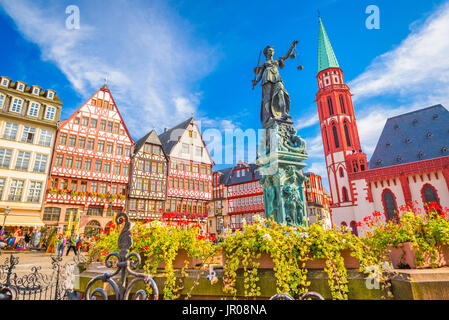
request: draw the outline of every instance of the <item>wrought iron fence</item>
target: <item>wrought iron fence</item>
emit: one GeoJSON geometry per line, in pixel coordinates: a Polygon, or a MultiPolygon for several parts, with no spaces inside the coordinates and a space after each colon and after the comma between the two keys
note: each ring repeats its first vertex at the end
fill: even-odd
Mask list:
{"type": "Polygon", "coordinates": [[[43,273],[40,266],[33,266],[30,273],[19,276],[15,271],[16,267],[19,263],[19,258],[11,254],[0,267],[0,300],[74,300],[78,299],[78,295],[73,292],[73,287],[76,274],[75,270],[81,262],[80,257],[76,257],[73,261],[65,264],[62,263],[62,258],[51,256],[51,273],[47,274],[43,273]]]}

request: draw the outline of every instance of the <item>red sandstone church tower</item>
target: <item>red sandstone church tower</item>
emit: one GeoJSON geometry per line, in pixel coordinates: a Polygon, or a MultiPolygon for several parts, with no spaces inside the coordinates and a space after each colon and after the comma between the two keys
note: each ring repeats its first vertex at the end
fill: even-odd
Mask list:
{"type": "Polygon", "coordinates": [[[348,174],[367,170],[367,159],[361,148],[350,90],[344,82],[343,72],[339,65],[324,27],[321,18],[319,18],[318,72],[317,77],[319,91],[316,97],[324,150],[331,194],[333,201],[333,208],[354,206],[354,195],[348,178],[348,174]]]}

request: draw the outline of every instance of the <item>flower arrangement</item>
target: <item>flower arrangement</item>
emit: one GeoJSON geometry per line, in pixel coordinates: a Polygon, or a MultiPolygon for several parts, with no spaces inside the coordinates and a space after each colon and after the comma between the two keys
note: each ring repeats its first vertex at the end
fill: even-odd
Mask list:
{"type": "MultiPolygon", "coordinates": [[[[406,205],[400,207],[400,211],[397,219],[384,222],[379,212],[375,212],[370,216],[365,218],[364,224],[369,228],[363,241],[381,256],[387,256],[392,248],[399,248],[408,243],[412,245],[416,256],[414,263],[417,267],[422,267],[426,266],[426,261],[430,260],[429,267],[433,268],[441,266],[438,260],[439,251],[438,247],[449,244],[449,212],[447,208],[441,208],[438,204],[434,203],[426,204],[424,213],[420,208],[417,208],[417,202],[411,202],[406,205]]],[[[400,267],[410,267],[405,264],[400,267]]]]}
{"type": "MultiPolygon", "coordinates": [[[[184,251],[187,257],[181,270],[181,277],[188,276],[185,272],[187,267],[196,267],[193,265],[188,266],[191,259],[196,258],[200,261],[206,261],[215,255],[217,247],[215,247],[209,237],[202,235],[200,230],[197,225],[193,225],[183,221],[175,223],[170,222],[148,221],[145,223],[137,223],[132,228],[133,245],[130,250],[139,253],[142,258],[142,267],[146,273],[154,274],[158,271],[158,267],[163,265],[163,273],[166,278],[163,293],[165,299],[175,299],[179,297],[179,292],[182,288],[182,279],[177,279],[174,266],[174,262],[181,250],[184,251]]],[[[89,262],[96,260],[103,261],[110,252],[119,251],[118,245],[119,229],[111,229],[108,233],[102,235],[92,246],[89,252],[89,262]]]]}

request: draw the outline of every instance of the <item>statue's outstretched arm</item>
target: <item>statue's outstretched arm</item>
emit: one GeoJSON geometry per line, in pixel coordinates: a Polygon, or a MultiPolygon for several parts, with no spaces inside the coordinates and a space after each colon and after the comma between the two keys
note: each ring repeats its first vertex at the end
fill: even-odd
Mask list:
{"type": "Polygon", "coordinates": [[[286,55],[280,58],[279,59],[283,61],[287,60],[290,56],[295,48],[298,42],[297,40],[294,40],[289,50],[286,55]]]}

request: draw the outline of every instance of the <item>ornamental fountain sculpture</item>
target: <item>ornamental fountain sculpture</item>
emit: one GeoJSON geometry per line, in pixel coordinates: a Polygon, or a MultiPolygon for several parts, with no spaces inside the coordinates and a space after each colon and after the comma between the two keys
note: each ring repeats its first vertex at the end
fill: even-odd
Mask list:
{"type": "MultiPolygon", "coordinates": [[[[266,59],[259,67],[260,58],[257,66],[254,70],[255,78],[252,82],[253,88],[260,82],[262,87],[262,96],[260,117],[263,130],[263,135],[258,147],[257,164],[262,177],[260,182],[263,187],[265,210],[266,217],[282,224],[304,226],[308,225],[304,187],[305,178],[301,170],[306,166],[304,162],[308,157],[306,150],[306,143],[299,135],[294,127],[289,114],[290,108],[290,97],[284,86],[278,67],[283,68],[287,59],[294,59],[296,55],[296,46],[298,41],[294,40],[286,55],[274,60],[274,47],[268,46],[262,51],[266,59]]],[[[302,70],[302,66],[298,66],[298,70],[302,70]]]]}

